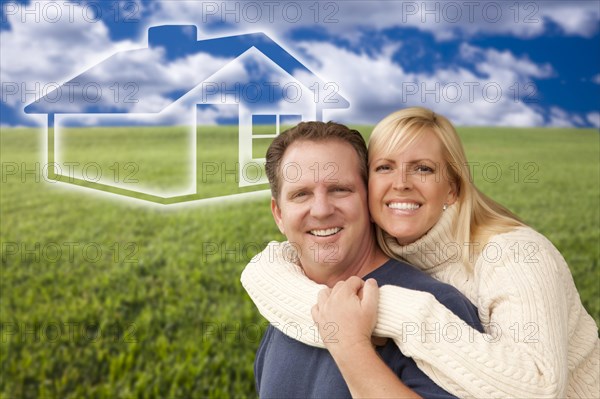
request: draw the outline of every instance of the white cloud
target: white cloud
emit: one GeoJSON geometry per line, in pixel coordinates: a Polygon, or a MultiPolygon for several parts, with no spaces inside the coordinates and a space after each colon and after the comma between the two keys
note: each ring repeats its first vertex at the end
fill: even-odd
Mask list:
{"type": "MultiPolygon", "coordinates": [[[[11,29],[0,32],[1,47],[0,52],[0,79],[5,83],[15,83],[18,87],[18,92],[5,96],[6,104],[21,109],[36,98],[41,96],[80,72],[96,64],[115,52],[140,46],[128,40],[114,42],[110,39],[108,29],[101,20],[91,23],[85,20],[82,5],[70,4],[72,11],[70,16],[68,9],[63,9],[61,18],[56,21],[53,15],[49,18],[27,19],[23,22],[20,13],[5,15],[11,29]]],[[[44,2],[33,2],[27,7],[42,9],[44,2]]]]}
{"type": "Polygon", "coordinates": [[[231,107],[224,107],[223,109],[209,108],[203,108],[198,110],[196,116],[196,122],[200,125],[216,125],[219,118],[232,118],[237,117],[239,113],[235,108],[231,107]]]}
{"type": "Polygon", "coordinates": [[[560,26],[564,33],[568,35],[587,37],[593,36],[598,30],[598,21],[600,17],[600,8],[597,1],[571,1],[567,2],[549,1],[539,3],[540,14],[560,26]]]}
{"type": "MultiPolygon", "coordinates": [[[[570,2],[567,6],[556,2],[523,3],[477,2],[474,9],[468,9],[467,3],[419,2],[277,2],[270,11],[259,1],[262,14],[258,20],[247,2],[172,2],[163,1],[143,5],[150,14],[145,26],[170,23],[198,25],[198,38],[263,31],[276,39],[299,27],[319,28],[354,42],[363,40],[360,27],[377,31],[391,27],[411,27],[431,32],[439,41],[485,33],[530,37],[543,34],[550,19],[566,34],[588,37],[598,30],[598,11],[596,2],[570,2]],[[225,18],[230,22],[240,21],[234,25],[218,27],[214,24],[225,18]],[[494,23],[493,12],[499,5],[502,16],[494,23]],[[299,7],[302,17],[295,23],[292,13],[299,7]],[[464,23],[457,23],[453,12],[459,10],[464,23]]],[[[351,101],[351,111],[339,110],[329,114],[353,123],[372,123],[401,106],[425,104],[448,116],[457,124],[531,126],[544,124],[542,111],[523,102],[516,90],[528,93],[523,86],[531,80],[551,77],[556,73],[549,64],[537,64],[526,57],[518,57],[509,51],[487,50],[463,43],[459,56],[475,69],[450,65],[430,73],[409,72],[392,60],[392,54],[401,46],[401,42],[383,44],[380,52],[374,54],[354,53],[329,43],[303,41],[289,51],[300,61],[304,58],[294,52],[301,49],[310,61],[311,69],[326,81],[338,83],[342,94],[351,101]]],[[[140,31],[140,42],[111,40],[107,26],[99,20],[91,24],[83,18],[82,7],[73,2],[73,18],[53,22],[42,19],[39,23],[22,23],[19,15],[6,15],[12,30],[0,32],[2,42],[0,77],[4,83],[17,83],[20,92],[7,98],[8,105],[21,108],[34,99],[33,94],[22,97],[22,88],[37,89],[39,96],[50,82],[62,83],[119,51],[146,47],[146,30],[140,31]]],[[[218,69],[229,61],[200,54],[165,64],[162,52],[155,49],[134,54],[134,60],[103,71],[99,78],[159,86],[154,97],[143,97],[153,104],[166,104],[166,92],[185,87],[200,74],[210,75],[210,69],[218,69]]],[[[550,111],[549,124],[564,125],[582,124],[584,120],[555,107],[550,111]]],[[[600,73],[593,78],[600,85],[600,73]]]]}
{"type": "Polygon", "coordinates": [[[285,33],[300,27],[320,28],[356,44],[361,38],[361,29],[376,30],[397,27],[411,27],[433,34],[439,41],[473,37],[483,34],[499,34],[525,38],[540,36],[548,30],[548,20],[558,25],[564,34],[589,37],[598,30],[599,11],[596,1],[571,1],[567,3],[552,1],[504,2],[498,1],[457,2],[429,1],[387,1],[309,2],[281,1],[275,2],[243,2],[235,1],[205,2],[165,1],[154,3],[151,23],[182,23],[201,24],[208,27],[213,33],[228,30],[222,23],[234,26],[237,32],[243,31],[252,32],[256,31],[285,33]]]}
{"type": "Polygon", "coordinates": [[[590,124],[596,128],[600,128],[600,112],[594,111],[596,112],[591,112],[586,115],[586,119],[590,124]]]}
{"type": "Polygon", "coordinates": [[[600,73],[592,77],[592,82],[600,85],[600,73]]]}
{"type": "Polygon", "coordinates": [[[519,77],[526,78],[547,78],[553,76],[553,70],[551,64],[537,65],[525,57],[518,59],[509,50],[499,51],[495,49],[482,49],[466,44],[462,44],[460,49],[461,53],[466,60],[475,61],[481,60],[481,62],[476,62],[476,69],[481,72],[489,76],[500,76],[504,75],[505,79],[516,81],[519,77]]]}
{"type": "Polygon", "coordinates": [[[11,125],[3,123],[0,123],[0,129],[7,128],[15,129],[24,128],[30,128],[30,126],[22,125],[18,124],[16,125],[11,125]]]}
{"type": "Polygon", "coordinates": [[[582,120],[570,114],[564,110],[558,107],[550,107],[550,118],[549,125],[555,127],[575,127],[577,122],[582,120]]]}
{"type": "Polygon", "coordinates": [[[481,70],[486,76],[482,78],[466,68],[449,66],[430,73],[409,73],[391,59],[395,47],[391,45],[378,54],[371,56],[355,53],[324,42],[303,42],[300,46],[311,55],[328,54],[314,71],[325,79],[338,83],[342,90],[341,94],[348,98],[351,104],[351,110],[330,111],[329,115],[339,121],[370,124],[376,122],[384,116],[400,108],[418,105],[429,107],[446,116],[458,125],[537,126],[545,124],[541,111],[521,101],[511,89],[534,76],[539,78],[551,75],[552,69],[548,66],[539,66],[524,58],[519,58],[508,52],[481,49],[473,46],[465,47],[466,60],[474,56],[481,70]]]}
{"type": "MultiPolygon", "coordinates": [[[[102,99],[107,106],[118,107],[122,110],[130,112],[155,112],[168,106],[174,99],[172,93],[176,91],[187,92],[232,61],[232,58],[214,57],[205,53],[199,53],[169,61],[165,59],[162,48],[151,48],[138,51],[117,54],[108,65],[102,64],[93,70],[89,77],[91,81],[101,82],[105,88],[115,84],[115,82],[119,83],[122,89],[121,98],[116,102],[114,96],[104,96],[102,99]],[[129,103],[124,100],[127,95],[135,98],[135,102],[129,103]],[[128,84],[133,84],[127,91],[128,84]]],[[[83,109],[87,104],[83,103],[79,105],[83,109]]]]}
{"type": "MultiPolygon", "coordinates": [[[[91,82],[100,84],[103,88],[94,105],[139,112],[143,112],[157,105],[167,105],[169,101],[164,95],[175,90],[189,88],[190,82],[197,81],[200,76],[208,77],[228,63],[232,59],[213,57],[207,54],[196,54],[167,63],[161,48],[147,49],[147,37],[140,44],[130,40],[112,41],[107,26],[99,19],[93,18],[90,23],[90,9],[76,3],[62,9],[62,18],[58,19],[41,17],[36,20],[33,15],[23,23],[21,14],[16,12],[5,16],[12,29],[0,32],[1,43],[0,76],[3,83],[3,97],[5,104],[20,111],[35,99],[50,93],[67,81],[98,64],[103,66],[94,68],[89,77],[91,82]],[[132,94],[134,100],[145,100],[126,104],[125,97],[132,94]],[[112,62],[104,63],[110,57],[112,62]],[[133,86],[126,86],[133,81],[133,86]]],[[[81,112],[91,101],[75,100],[69,102],[61,100],[61,108],[69,112],[81,112]]],[[[81,98],[81,86],[75,88],[61,89],[59,95],[64,100],[73,91],[81,98]]],[[[29,10],[42,10],[45,3],[35,2],[27,6],[29,10]]],[[[30,115],[25,118],[33,121],[37,120],[30,115]]]]}

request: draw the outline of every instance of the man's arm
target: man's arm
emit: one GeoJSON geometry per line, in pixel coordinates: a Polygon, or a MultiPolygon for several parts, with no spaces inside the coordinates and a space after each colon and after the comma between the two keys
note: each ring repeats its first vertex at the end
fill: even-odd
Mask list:
{"type": "Polygon", "coordinates": [[[353,397],[394,398],[420,398],[420,396],[405,385],[399,378],[383,361],[369,342],[362,344],[358,344],[350,348],[345,348],[338,351],[330,351],[343,377],[346,382],[353,397]]]}

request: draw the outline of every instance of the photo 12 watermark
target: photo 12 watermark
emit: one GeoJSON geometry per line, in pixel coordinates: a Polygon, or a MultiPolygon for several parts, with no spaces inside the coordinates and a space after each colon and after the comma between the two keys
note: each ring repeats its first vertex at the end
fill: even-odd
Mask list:
{"type": "Polygon", "coordinates": [[[135,1],[35,1],[28,3],[23,3],[9,0],[2,3],[2,22],[5,23],[11,18],[16,18],[22,23],[38,23],[42,22],[51,23],[58,23],[63,22],[74,23],[76,20],[81,19],[88,23],[97,23],[106,18],[116,23],[136,23],[140,21],[141,11],[140,5],[135,1]]]}
{"type": "Polygon", "coordinates": [[[107,322],[94,321],[90,320],[78,321],[72,320],[66,321],[54,319],[39,321],[6,321],[0,322],[0,341],[4,344],[13,342],[23,344],[45,343],[54,344],[67,342],[79,344],[92,344],[104,342],[109,342],[130,344],[139,342],[137,334],[138,328],[135,323],[115,321],[107,322]]]}
{"type": "Polygon", "coordinates": [[[139,260],[139,245],[135,242],[114,242],[110,243],[65,241],[59,242],[29,242],[3,241],[1,245],[2,259],[2,264],[8,264],[12,261],[26,262],[46,265],[59,263],[75,265],[100,263],[103,264],[109,263],[122,264],[138,264],[139,260]]]}

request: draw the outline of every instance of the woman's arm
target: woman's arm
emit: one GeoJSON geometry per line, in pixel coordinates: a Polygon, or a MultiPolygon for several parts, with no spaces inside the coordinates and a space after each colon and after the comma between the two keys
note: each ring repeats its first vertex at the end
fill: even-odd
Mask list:
{"type": "MultiPolygon", "coordinates": [[[[525,230],[524,236],[509,234],[495,242],[503,249],[501,258],[494,262],[484,260],[477,265],[480,275],[478,307],[486,333],[481,333],[467,325],[430,294],[387,285],[380,289],[378,321],[373,334],[393,338],[403,353],[413,358],[421,370],[441,387],[457,396],[492,397],[565,397],[568,376],[567,349],[569,342],[567,327],[568,301],[562,280],[571,276],[564,261],[550,243],[533,236],[525,230]],[[524,263],[532,255],[528,249],[533,241],[537,246],[536,263],[524,263]]],[[[310,311],[322,286],[316,285],[306,278],[299,267],[280,256],[262,256],[248,265],[242,276],[242,282],[262,314],[283,332],[309,345],[323,346],[310,318],[310,311]],[[291,325],[301,326],[300,331],[290,329],[291,325]]],[[[585,352],[597,351],[597,329],[592,318],[583,311],[578,322],[579,336],[595,334],[596,338],[585,352]]],[[[268,250],[276,253],[278,244],[268,250]]],[[[587,338],[581,345],[590,345],[587,338]]]]}
{"type": "Polygon", "coordinates": [[[416,393],[406,386],[378,355],[371,343],[371,335],[376,322],[379,292],[375,280],[371,279],[364,281],[358,277],[351,277],[347,281],[338,283],[331,289],[327,288],[320,291],[317,304],[312,308],[312,315],[323,336],[329,335],[328,326],[335,326],[335,334],[325,341],[325,345],[334,359],[353,397],[398,398],[421,398],[416,393]]]}
{"type": "Polygon", "coordinates": [[[285,334],[308,345],[321,348],[325,347],[318,330],[311,316],[311,310],[314,304],[317,303],[318,293],[328,286],[315,283],[306,277],[300,266],[293,262],[295,252],[293,246],[287,242],[279,242],[271,241],[263,251],[253,257],[243,271],[241,277],[241,282],[262,316],[266,318],[271,324],[285,334]]]}

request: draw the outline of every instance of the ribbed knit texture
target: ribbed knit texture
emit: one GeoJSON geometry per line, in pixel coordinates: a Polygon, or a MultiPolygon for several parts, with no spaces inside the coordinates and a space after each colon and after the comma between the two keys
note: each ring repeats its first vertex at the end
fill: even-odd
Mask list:
{"type": "MultiPolygon", "coordinates": [[[[519,398],[548,397],[599,398],[600,355],[597,325],[582,305],[567,264],[556,248],[544,237],[530,228],[524,227],[492,237],[477,259],[473,270],[460,263],[460,252],[469,248],[451,241],[450,228],[456,215],[454,207],[450,207],[430,232],[415,243],[400,247],[393,238],[388,241],[397,254],[435,278],[455,286],[476,305],[485,330],[483,334],[471,328],[428,293],[392,286],[381,286],[378,319],[374,334],[392,338],[404,354],[413,358],[419,367],[439,386],[460,397],[495,398],[512,397],[519,398]]],[[[284,333],[309,345],[324,347],[310,313],[320,290],[325,287],[309,280],[295,262],[293,247],[287,243],[272,242],[248,264],[242,275],[242,283],[262,315],[284,333]]]]}

